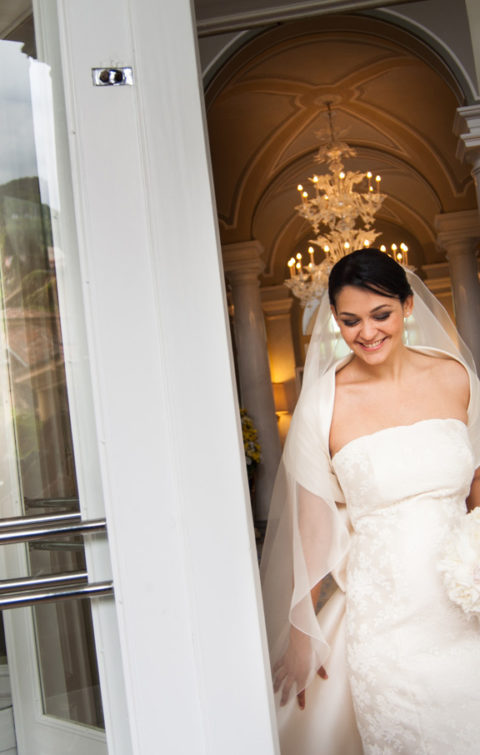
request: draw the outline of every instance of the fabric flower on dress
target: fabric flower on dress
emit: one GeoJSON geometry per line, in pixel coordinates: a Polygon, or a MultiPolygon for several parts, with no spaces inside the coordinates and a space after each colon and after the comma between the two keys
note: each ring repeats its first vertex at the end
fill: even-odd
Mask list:
{"type": "Polygon", "coordinates": [[[443,574],[444,583],[449,597],[454,603],[461,607],[468,616],[474,615],[480,618],[480,508],[476,508],[461,518],[459,525],[451,533],[447,540],[444,555],[439,564],[439,569],[443,574]]]}

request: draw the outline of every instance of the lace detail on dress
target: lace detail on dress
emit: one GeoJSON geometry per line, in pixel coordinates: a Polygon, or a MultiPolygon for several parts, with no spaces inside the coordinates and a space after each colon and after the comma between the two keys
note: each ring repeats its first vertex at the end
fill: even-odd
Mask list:
{"type": "Polygon", "coordinates": [[[469,755],[480,750],[480,688],[477,681],[480,664],[480,636],[477,622],[469,622],[461,610],[448,599],[437,567],[443,542],[456,519],[466,513],[465,500],[474,471],[472,454],[465,425],[454,419],[422,421],[413,425],[387,429],[352,441],[334,456],[333,465],[344,492],[354,529],[347,573],[347,660],[357,722],[366,754],[380,753],[469,755]]]}

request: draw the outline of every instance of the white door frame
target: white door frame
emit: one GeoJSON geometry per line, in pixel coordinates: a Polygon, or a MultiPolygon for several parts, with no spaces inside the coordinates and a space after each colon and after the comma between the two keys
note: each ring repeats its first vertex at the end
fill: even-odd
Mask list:
{"type": "MultiPolygon", "coordinates": [[[[222,269],[211,180],[193,19],[189,0],[56,0],[59,26],[83,300],[101,476],[108,530],[131,739],[134,755],[189,753],[268,755],[278,751],[255,548],[233,372],[222,269]],[[133,66],[134,86],[93,87],[92,67],[133,66]]],[[[116,738],[115,688],[107,668],[101,668],[109,753],[125,752],[116,738]]],[[[79,447],[91,437],[77,416],[73,435],[79,447]]],[[[96,508],[85,488],[85,511],[96,508]]]]}

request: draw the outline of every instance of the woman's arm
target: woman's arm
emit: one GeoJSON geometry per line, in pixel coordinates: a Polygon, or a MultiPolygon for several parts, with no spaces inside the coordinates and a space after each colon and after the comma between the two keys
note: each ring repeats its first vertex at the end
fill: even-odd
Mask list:
{"type": "MultiPolygon", "coordinates": [[[[286,653],[273,669],[274,673],[274,691],[276,692],[282,687],[282,692],[280,702],[281,706],[285,705],[288,701],[291,689],[296,680],[299,668],[301,668],[303,659],[308,656],[310,648],[310,639],[295,627],[291,625],[290,630],[289,644],[286,653]]],[[[315,612],[321,590],[322,580],[315,585],[311,591],[311,598],[315,612]]],[[[305,688],[297,696],[298,705],[302,711],[305,707],[305,688]]],[[[318,669],[317,673],[322,679],[327,679],[328,675],[323,666],[318,669]]]]}
{"type": "Polygon", "coordinates": [[[322,677],[326,679],[326,673],[323,667],[314,666],[315,648],[314,624],[317,604],[321,589],[323,579],[333,558],[331,554],[332,544],[339,525],[336,513],[323,499],[299,483],[296,484],[297,503],[296,513],[298,530],[294,538],[294,548],[298,548],[299,567],[292,584],[295,599],[286,651],[273,666],[274,692],[280,691],[280,706],[286,705],[293,689],[301,690],[297,695],[299,707],[303,709],[305,702],[304,687],[315,671],[322,677]]]}
{"type": "Polygon", "coordinates": [[[321,580],[312,588],[311,593],[312,602],[315,613],[317,612],[317,608],[318,602],[320,595],[323,582],[323,580],[321,580]]]}
{"type": "MultiPolygon", "coordinates": [[[[311,596],[314,609],[316,612],[322,585],[322,581],[321,580],[311,591],[311,596]]],[[[297,696],[297,700],[300,710],[304,710],[305,706],[305,690],[302,690],[297,696]]],[[[318,669],[317,674],[323,679],[328,679],[328,675],[324,667],[322,666],[318,669]]]]}
{"type": "Polygon", "coordinates": [[[469,494],[466,500],[468,512],[474,509],[473,508],[480,506],[480,468],[476,468],[469,494]]]}

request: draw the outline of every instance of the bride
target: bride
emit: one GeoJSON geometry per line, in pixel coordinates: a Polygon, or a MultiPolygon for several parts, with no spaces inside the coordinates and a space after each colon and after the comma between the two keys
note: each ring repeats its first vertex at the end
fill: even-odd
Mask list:
{"type": "Polygon", "coordinates": [[[480,505],[480,392],[473,362],[447,315],[419,280],[378,249],[365,249],[340,259],[330,273],[328,297],[320,306],[307,357],[302,392],[291,424],[274,491],[261,568],[282,755],[328,755],[442,753],[465,755],[480,751],[480,622],[470,618],[448,597],[439,568],[446,539],[468,510],[480,505]],[[339,587],[317,616],[315,611],[325,577],[331,573],[339,587]]]}

